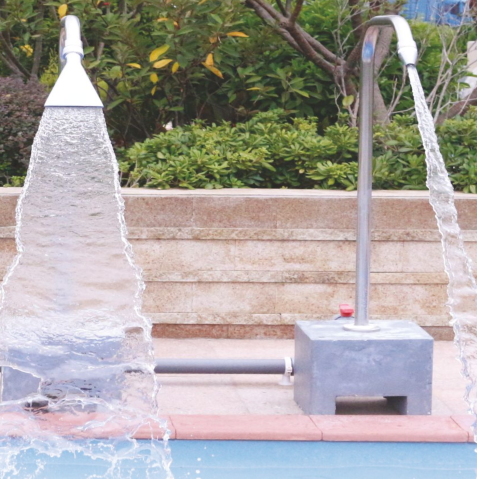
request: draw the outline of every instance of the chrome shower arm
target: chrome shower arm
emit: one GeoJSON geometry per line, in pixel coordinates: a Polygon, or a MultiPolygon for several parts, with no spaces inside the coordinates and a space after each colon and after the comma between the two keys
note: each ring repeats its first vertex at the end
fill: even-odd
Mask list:
{"type": "Polygon", "coordinates": [[[358,218],[357,231],[356,276],[355,311],[355,323],[344,326],[345,329],[357,331],[374,331],[380,328],[375,324],[369,324],[368,308],[369,304],[371,246],[372,190],[373,131],[374,87],[374,63],[376,48],[379,32],[382,27],[393,27],[397,35],[398,41],[398,54],[404,66],[413,65],[417,62],[418,52],[408,23],[404,18],[396,15],[374,17],[365,25],[366,31],[361,54],[361,69],[359,99],[359,152],[357,214],[358,218]]]}
{"type": "Polygon", "coordinates": [[[77,53],[82,58],[84,57],[83,46],[81,39],[81,32],[80,21],[76,16],[68,15],[61,20],[61,26],[59,40],[59,52],[60,72],[66,64],[66,56],[70,53],[77,53]]]}
{"type": "MultiPolygon", "coordinates": [[[[366,53],[372,53],[373,58],[376,44],[377,36],[373,33],[374,27],[394,27],[398,41],[397,45],[399,58],[405,66],[412,64],[414,66],[417,62],[418,53],[417,46],[413,38],[409,24],[403,17],[396,15],[387,15],[385,16],[378,16],[374,17],[366,23],[365,27],[367,30],[365,37],[365,43],[369,49],[371,41],[373,43],[372,48],[372,52],[367,51],[366,53]],[[373,38],[366,40],[368,36],[373,38]]],[[[365,53],[365,49],[363,45],[363,58],[365,53]]]]}

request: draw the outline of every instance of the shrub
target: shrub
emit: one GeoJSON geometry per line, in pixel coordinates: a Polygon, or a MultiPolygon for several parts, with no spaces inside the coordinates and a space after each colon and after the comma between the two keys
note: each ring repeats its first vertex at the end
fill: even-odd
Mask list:
{"type": "MultiPolygon", "coordinates": [[[[171,121],[176,125],[188,124],[195,119],[205,120],[209,123],[227,120],[236,122],[248,119],[258,111],[282,108],[300,117],[317,116],[320,120],[320,130],[334,123],[342,106],[342,99],[331,75],[304,58],[302,54],[290,47],[271,27],[264,24],[244,0],[184,0],[145,2],[134,0],[115,2],[71,0],[42,3],[35,0],[5,0],[2,4],[2,36],[11,43],[9,47],[26,79],[35,71],[44,85],[51,89],[57,77],[58,33],[59,26],[58,7],[67,8],[67,13],[77,15],[82,23],[85,56],[83,64],[105,103],[108,128],[115,145],[129,146],[162,131],[165,124],[171,121]]],[[[332,0],[311,0],[306,2],[298,22],[330,51],[346,56],[356,44],[348,2],[332,0]]],[[[442,106],[454,99],[462,65],[458,61],[447,81],[439,77],[444,39],[452,44],[454,28],[412,21],[412,29],[420,51],[419,69],[427,95],[439,85],[450,93],[443,96],[442,106]]],[[[410,87],[406,83],[401,92],[402,68],[394,44],[377,81],[387,105],[396,103],[396,111],[405,111],[413,105],[410,87]]],[[[456,44],[456,52],[464,51],[469,29],[474,34],[470,24],[458,29],[460,37],[456,44]]],[[[0,76],[11,72],[10,62],[0,55],[0,76]]],[[[452,60],[454,50],[446,45],[446,61],[452,60]]],[[[369,2],[357,2],[367,12],[369,2]]],[[[457,55],[464,63],[466,55],[457,55]]],[[[397,7],[403,2],[393,2],[397,7]]]]}
{"type": "Polygon", "coordinates": [[[315,180],[308,178],[307,173],[316,165],[316,159],[339,163],[351,157],[356,148],[356,131],[346,126],[337,125],[328,128],[323,136],[316,135],[316,119],[295,119],[291,122],[287,122],[287,116],[283,110],[273,110],[266,113],[260,113],[247,122],[235,125],[227,122],[207,127],[201,122],[173,130],[137,144],[127,150],[125,161],[120,162],[127,186],[144,186],[158,188],[180,187],[187,188],[264,187],[292,187],[311,188],[318,184],[315,180]],[[334,141],[338,135],[341,141],[334,141]]]}
{"type": "Polygon", "coordinates": [[[30,158],[31,146],[39,124],[46,98],[46,94],[42,86],[37,81],[31,81],[25,84],[19,77],[0,77],[0,116],[2,120],[0,126],[0,184],[17,186],[21,184],[30,158]]]}
{"type": "MultiPolygon", "coordinates": [[[[358,141],[357,130],[339,122],[325,129],[323,135],[317,134],[317,118],[290,119],[282,109],[260,113],[246,123],[234,125],[228,122],[207,126],[199,122],[158,135],[121,152],[121,168],[124,186],[141,186],[164,189],[173,187],[188,188],[224,188],[235,187],[353,189],[357,187],[357,159],[358,141]]],[[[374,141],[375,147],[373,165],[374,187],[378,189],[425,189],[426,167],[423,147],[417,126],[410,116],[397,116],[390,125],[375,128],[374,141]]],[[[442,150],[455,188],[467,192],[476,192],[477,184],[477,109],[472,109],[464,117],[448,120],[437,130],[442,150]]]]}

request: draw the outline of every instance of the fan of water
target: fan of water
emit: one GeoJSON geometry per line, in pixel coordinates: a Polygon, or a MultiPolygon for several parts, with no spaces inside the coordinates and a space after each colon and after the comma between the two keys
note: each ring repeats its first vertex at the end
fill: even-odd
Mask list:
{"type": "Polygon", "coordinates": [[[430,202],[436,215],[442,243],[445,269],[449,279],[448,290],[448,305],[451,313],[456,342],[459,350],[464,375],[468,382],[466,397],[472,414],[477,414],[477,307],[477,287],[473,273],[471,263],[465,251],[463,238],[457,220],[457,213],[454,203],[454,191],[446,169],[444,161],[440,152],[432,117],[426,103],[424,94],[416,68],[409,64],[408,71],[413,92],[418,123],[426,154],[427,170],[427,184],[430,195],[430,202]]]}
{"type": "Polygon", "coordinates": [[[0,365],[3,369],[3,391],[5,400],[1,405],[0,478],[53,478],[45,467],[45,455],[85,454],[97,459],[102,465],[102,475],[85,470],[83,477],[132,478],[144,467],[141,477],[154,478],[170,477],[167,445],[162,440],[164,425],[156,419],[156,386],[150,323],[140,312],[143,286],[139,270],[134,264],[126,233],[116,160],[108,136],[102,110],[98,108],[46,107],[34,144],[26,183],[18,205],[16,238],[18,254],[4,281],[0,319],[0,365]],[[9,380],[23,381],[31,390],[12,398],[9,380]],[[140,429],[148,441],[136,441],[131,437],[140,429]],[[35,465],[27,474],[25,456],[35,465]],[[113,438],[112,443],[96,439],[104,436],[113,438]]]}

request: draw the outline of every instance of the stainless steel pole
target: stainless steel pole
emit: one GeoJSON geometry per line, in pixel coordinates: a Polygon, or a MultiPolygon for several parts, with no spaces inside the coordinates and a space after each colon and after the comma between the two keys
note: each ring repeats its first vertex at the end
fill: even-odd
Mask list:
{"type": "Polygon", "coordinates": [[[379,27],[386,26],[393,26],[398,37],[398,54],[404,65],[415,64],[417,60],[417,48],[407,21],[402,17],[392,15],[375,17],[368,22],[362,50],[361,63],[359,104],[359,156],[357,210],[357,242],[356,265],[355,319],[354,324],[347,324],[343,326],[345,330],[366,332],[379,330],[379,325],[370,323],[368,310],[370,282],[371,242],[372,210],[372,170],[373,150],[374,62],[376,46],[379,34],[379,27]]]}

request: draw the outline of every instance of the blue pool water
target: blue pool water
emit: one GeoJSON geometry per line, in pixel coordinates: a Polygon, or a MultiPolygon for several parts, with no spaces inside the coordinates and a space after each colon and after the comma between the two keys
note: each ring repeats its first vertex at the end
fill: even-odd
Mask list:
{"type": "Polygon", "coordinates": [[[173,441],[171,445],[173,461],[172,469],[175,479],[367,479],[476,479],[477,457],[474,444],[382,443],[285,442],[225,441],[173,441]]]}
{"type": "MultiPolygon", "coordinates": [[[[175,479],[447,479],[476,479],[477,457],[474,444],[382,443],[279,442],[254,441],[170,441],[173,462],[172,469],[175,479]]],[[[58,458],[49,458],[40,475],[41,479],[82,479],[90,474],[98,474],[100,478],[105,465],[98,461],[76,455],[64,454],[58,458]]],[[[143,464],[135,461],[131,466],[131,479],[142,479],[146,477],[143,464]]],[[[34,457],[26,453],[22,459],[34,469],[34,457]]]]}

